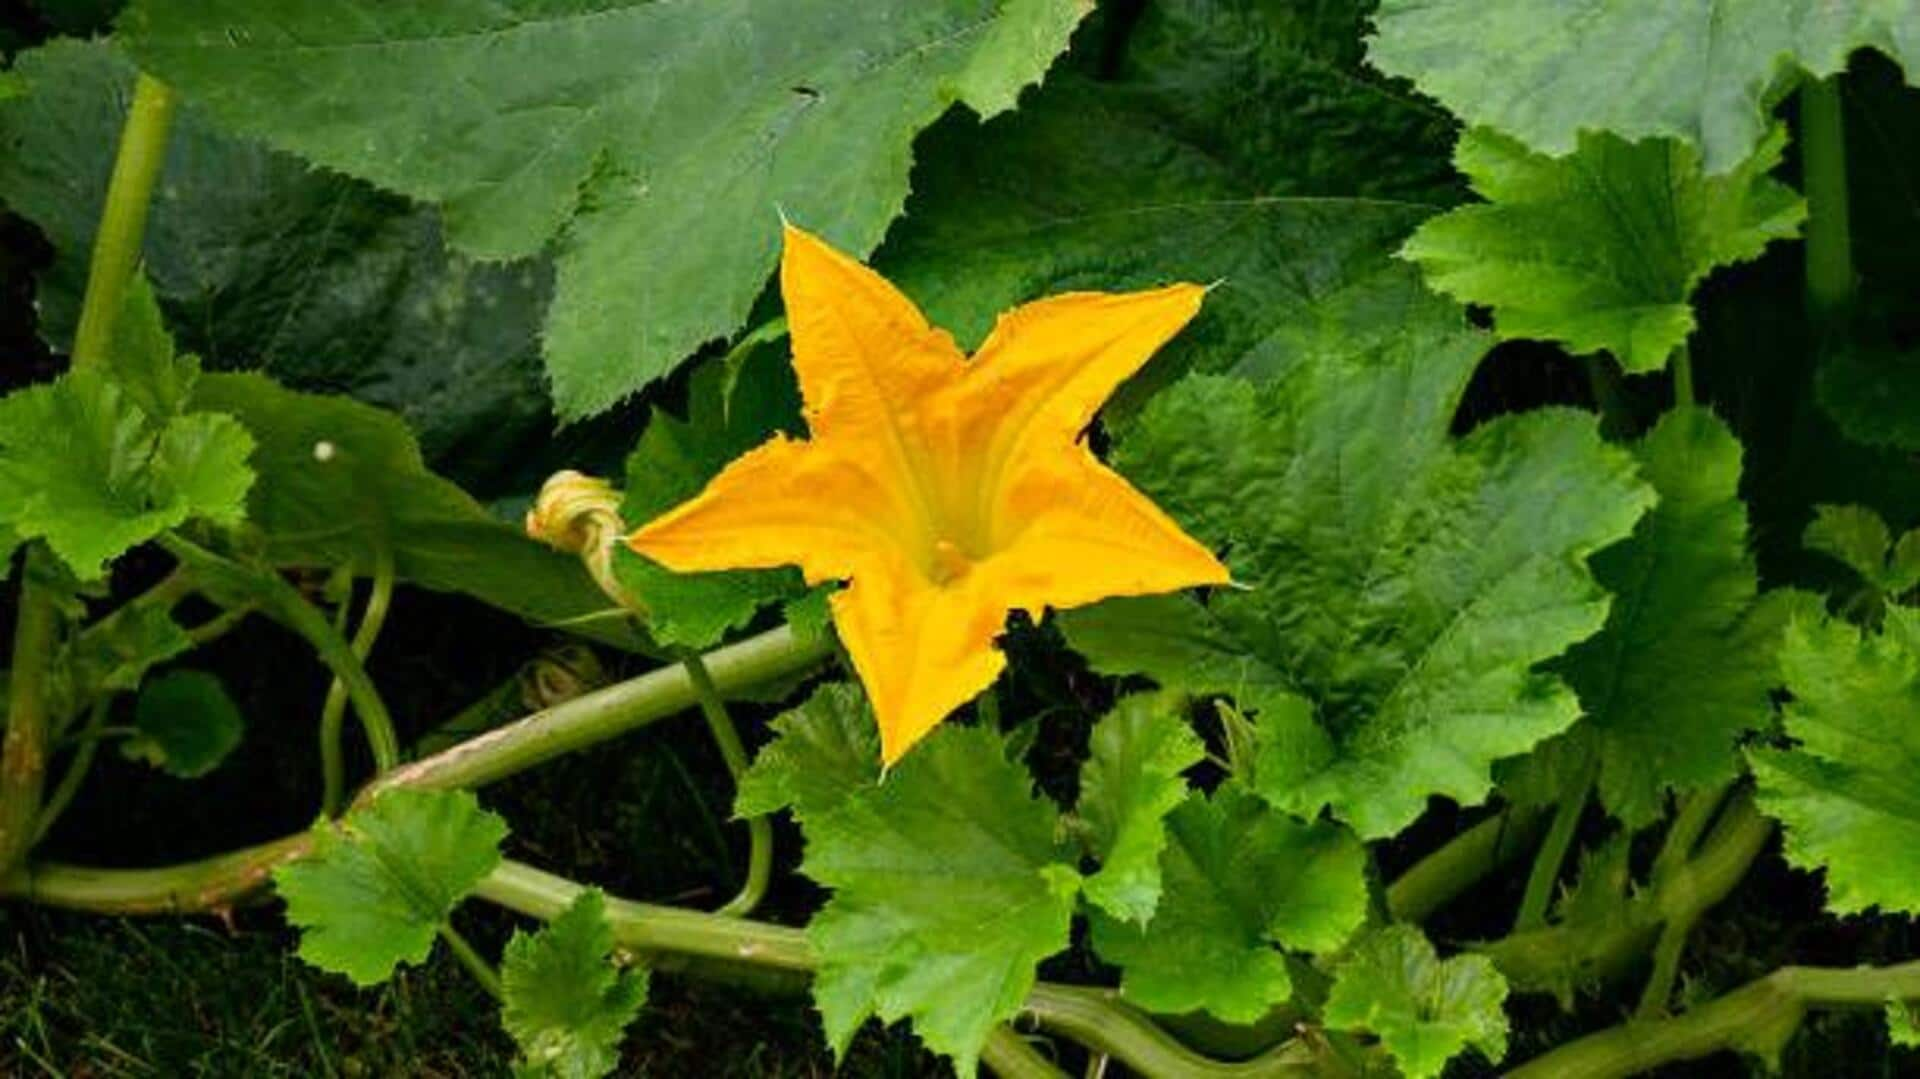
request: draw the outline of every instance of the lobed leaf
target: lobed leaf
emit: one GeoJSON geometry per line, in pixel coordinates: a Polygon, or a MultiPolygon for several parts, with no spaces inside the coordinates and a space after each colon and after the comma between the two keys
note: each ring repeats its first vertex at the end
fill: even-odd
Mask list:
{"type": "Polygon", "coordinates": [[[1795,867],[1825,871],[1828,910],[1853,915],[1877,906],[1886,912],[1920,913],[1920,794],[1911,779],[1920,769],[1920,723],[1915,720],[1915,701],[1920,689],[1920,613],[1909,607],[1889,607],[1881,632],[1865,632],[1835,618],[1798,616],[1787,625],[1780,662],[1793,699],[1784,709],[1786,733],[1800,743],[1794,749],[1752,749],[1747,755],[1757,780],[1760,807],[1785,825],[1785,856],[1795,867]]]}
{"type": "Polygon", "coordinates": [[[873,714],[858,684],[839,682],[822,685],[803,703],[779,716],[770,725],[776,737],[757,756],[738,782],[734,815],[741,818],[759,816],[790,807],[802,823],[838,808],[849,797],[880,782],[879,743],[873,714]]]}
{"type": "Polygon", "coordinates": [[[1747,547],[1747,515],[1738,493],[1743,455],[1738,440],[1710,411],[1684,406],[1671,411],[1631,450],[1660,499],[1627,539],[1594,555],[1593,574],[1615,597],[1605,627],[1552,665],[1577,691],[1586,714],[1580,724],[1597,759],[1599,796],[1608,810],[1634,828],[1649,823],[1662,811],[1664,794],[1733,779],[1740,770],[1735,745],[1744,733],[1769,726],[1782,610],[1776,605],[1759,605],[1758,575],[1747,547]]]}
{"type": "Polygon", "coordinates": [[[1375,307],[1330,305],[1326,319],[1291,335],[1292,360],[1263,385],[1210,376],[1194,376],[1155,398],[1115,450],[1118,467],[1194,534],[1225,549],[1240,590],[1217,593],[1199,611],[1171,612],[1191,600],[1117,600],[1060,616],[1068,640],[1104,672],[1134,671],[1190,693],[1237,693],[1262,730],[1254,786],[1280,808],[1309,817],[1328,805],[1366,839],[1388,836],[1416,818],[1434,793],[1472,804],[1488,793],[1492,761],[1523,752],[1573,723],[1580,710],[1570,689],[1535,666],[1601,628],[1608,600],[1585,565],[1588,554],[1625,536],[1653,499],[1625,453],[1602,443],[1588,418],[1556,409],[1496,420],[1458,440],[1448,434],[1456,404],[1485,344],[1452,305],[1407,293],[1400,320],[1384,326],[1364,316],[1375,307]]]}
{"type": "Polygon", "coordinates": [[[203,0],[142,0],[121,25],[137,60],[229,126],[327,166],[444,208],[451,243],[484,258],[516,258],[557,246],[557,279],[544,333],[548,369],[559,412],[570,419],[601,411],[663,375],[699,346],[738,327],[775,263],[778,207],[858,257],[872,250],[905,199],[913,136],[957,101],[987,116],[1011,107],[1020,89],[1040,77],[1091,5],[1082,0],[949,0],[850,6],[818,0],[713,0],[672,4],[567,0],[445,7],[430,14],[365,0],[321,11],[288,1],[208,8],[203,0]]]}
{"type": "Polygon", "coordinates": [[[1395,925],[1365,935],[1351,948],[1338,970],[1322,1016],[1334,1029],[1363,1029],[1375,1033],[1408,1079],[1430,1079],[1441,1074],[1449,1060],[1471,1047],[1496,1065],[1506,1053],[1508,1024],[1503,1010],[1507,984],[1486,957],[1466,954],[1442,961],[1417,927],[1395,925]]]}
{"type": "MultiPolygon", "coordinates": [[[[191,98],[176,108],[160,182],[153,193],[141,259],[158,300],[185,345],[217,369],[260,370],[297,389],[337,392],[398,412],[416,433],[427,457],[467,484],[539,481],[524,473],[529,446],[546,441],[551,421],[540,365],[537,329],[551,291],[552,266],[542,259],[490,265],[446,249],[437,211],[225,131],[191,98]]],[[[19,54],[15,66],[28,92],[0,109],[0,199],[41,228],[53,248],[51,262],[37,273],[38,331],[59,351],[70,343],[135,69],[115,42],[56,40],[19,54]]]]}
{"type": "Polygon", "coordinates": [[[424,962],[439,928],[457,904],[498,865],[507,827],[499,816],[482,809],[472,792],[394,789],[337,821],[317,824],[311,853],[274,871],[275,888],[287,906],[287,919],[301,930],[300,956],[317,967],[346,976],[359,986],[371,986],[389,978],[398,964],[424,962]]]}
{"type": "Polygon", "coordinates": [[[649,977],[645,967],[622,969],[611,962],[615,936],[606,917],[604,896],[596,889],[585,890],[541,931],[530,935],[516,930],[505,946],[500,972],[503,992],[502,1022],[522,1053],[514,1074],[525,1079],[592,1079],[612,1073],[619,1064],[619,1048],[624,1032],[646,1001],[649,977]]]}
{"type": "Polygon", "coordinates": [[[1161,853],[1167,841],[1164,819],[1186,796],[1188,788],[1182,773],[1205,758],[1205,746],[1184,717],[1185,699],[1164,695],[1133,695],[1119,701],[1094,727],[1090,737],[1091,756],[1080,772],[1080,795],[1074,811],[1087,828],[1089,843],[1101,867],[1083,882],[1086,897],[1118,920],[1144,924],[1153,914],[1161,893],[1161,853]]]}
{"type": "Polygon", "coordinates": [[[1096,910],[1092,916],[1093,943],[1103,958],[1122,967],[1122,994],[1147,1010],[1175,1014],[1203,1009],[1228,1022],[1252,1023],[1292,995],[1292,983],[1280,947],[1321,952],[1336,950],[1367,918],[1366,850],[1349,831],[1330,822],[1307,823],[1282,814],[1233,782],[1210,797],[1193,791],[1167,819],[1168,842],[1160,863],[1166,886],[1150,922],[1133,926],[1096,910]]]}
{"type": "Polygon", "coordinates": [[[1766,174],[1778,163],[1787,134],[1777,126],[1755,151],[1723,176],[1702,176],[1698,154],[1683,142],[1661,138],[1632,143],[1607,134],[1584,135],[1570,157],[1550,158],[1485,128],[1467,133],[1456,150],[1456,163],[1488,203],[1455,209],[1423,224],[1402,248],[1401,255],[1421,265],[1429,285],[1462,301],[1491,306],[1499,337],[1557,340],[1576,353],[1607,350],[1630,372],[1661,369],[1696,326],[1689,299],[1694,288],[1715,268],[1756,258],[1770,241],[1794,237],[1806,212],[1804,200],[1766,174]]]}
{"type": "Polygon", "coordinates": [[[1058,839],[1058,811],[1034,793],[1026,770],[1007,758],[1005,741],[992,731],[949,725],[937,729],[885,778],[847,793],[838,805],[805,818],[805,873],[834,892],[807,930],[821,960],[813,995],[835,1053],[843,1053],[855,1030],[872,1015],[890,1022],[907,1017],[928,1047],[951,1058],[959,1075],[971,1076],[990,1030],[1017,1013],[1035,981],[1037,963],[1065,947],[1080,883],[1073,852],[1058,839]]]}
{"type": "Polygon", "coordinates": [[[1551,156],[1572,153],[1582,131],[1605,131],[1630,139],[1665,135],[1698,145],[1708,174],[1726,174],[1751,153],[1769,127],[1768,110],[1800,70],[1819,78],[1839,73],[1855,48],[1872,47],[1907,67],[1909,82],[1920,75],[1920,8],[1897,0],[1381,0],[1367,57],[1383,71],[1408,78],[1469,124],[1496,128],[1551,156]]]}

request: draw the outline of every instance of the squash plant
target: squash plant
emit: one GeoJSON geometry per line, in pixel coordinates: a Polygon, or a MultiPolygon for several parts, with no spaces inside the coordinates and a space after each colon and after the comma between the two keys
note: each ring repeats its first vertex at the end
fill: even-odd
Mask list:
{"type": "Polygon", "coordinates": [[[1832,916],[1899,922],[1920,913],[1920,534],[1913,293],[1920,10],[1900,2],[1649,0],[1137,0],[342,2],[133,0],[106,35],[20,51],[0,79],[0,198],[48,237],[38,331],[71,366],[0,398],[0,543],[15,594],[0,762],[0,896],[100,914],[198,916],[277,899],[308,963],[367,986],[443,947],[496,999],[526,1075],[608,1075],[656,977],[752,978],[810,996],[836,1055],[872,1020],[902,1023],[961,1075],[1056,1076],[1082,1062],[1147,1075],[1623,1075],[1731,1051],[1777,1062],[1813,1012],[1873,1012],[1882,1071],[1920,1044],[1920,956],[1874,954],[1783,965],[1736,985],[1694,945],[1759,865],[1818,874],[1832,916]],[[332,679],[311,720],[322,795],[312,827],[197,861],[114,869],[61,862],[41,842],[88,783],[103,744],[186,781],[259,736],[196,648],[261,621],[297,634],[332,679]],[[683,714],[702,717],[736,786],[746,883],[716,910],[616,897],[518,849],[488,784],[683,714]],[[646,670],[511,716],[498,693],[443,727],[396,715],[367,666],[400,587],[457,592],[646,670]],[[800,926],[755,919],[795,828],[822,900],[800,926]],[[457,928],[474,902],[528,917],[497,957],[457,928]],[[478,488],[527,492],[516,514],[483,504],[430,463],[478,488]],[[612,471],[582,429],[619,438],[625,468],[612,471]]]}

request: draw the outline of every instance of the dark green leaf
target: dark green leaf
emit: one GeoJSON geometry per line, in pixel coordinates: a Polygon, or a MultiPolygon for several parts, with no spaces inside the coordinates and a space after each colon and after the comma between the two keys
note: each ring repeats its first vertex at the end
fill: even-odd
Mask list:
{"type": "Polygon", "coordinates": [[[668,4],[567,0],[440,8],[432,16],[367,0],[320,11],[291,1],[222,9],[220,33],[208,34],[203,11],[190,0],[144,0],[121,24],[139,60],[234,128],[389,189],[444,205],[453,244],[487,258],[530,256],[560,236],[558,279],[544,334],[552,385],[562,413],[574,418],[604,409],[664,374],[705,341],[730,333],[746,316],[778,253],[777,208],[857,255],[872,249],[905,199],[912,137],[957,100],[988,116],[1011,107],[1020,89],[1039,78],[1090,6],[1078,0],[896,0],[881,7],[812,0],[726,0],[668,4]]]}
{"type": "Polygon", "coordinates": [[[241,714],[217,676],[202,671],[172,671],[147,683],[141,690],[136,707],[135,736],[123,746],[123,752],[181,778],[195,778],[213,770],[239,743],[245,726],[241,714]]]}

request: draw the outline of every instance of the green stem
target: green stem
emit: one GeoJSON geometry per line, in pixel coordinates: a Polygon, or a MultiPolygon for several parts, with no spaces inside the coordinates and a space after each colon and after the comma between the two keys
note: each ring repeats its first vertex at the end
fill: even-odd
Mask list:
{"type": "Polygon", "coordinates": [[[1634,419],[1631,401],[1626,391],[1623,375],[1615,362],[1608,355],[1596,354],[1586,358],[1584,364],[1588,378],[1590,391],[1600,415],[1602,434],[1611,439],[1623,439],[1633,436],[1634,419]]]}
{"type": "Polygon", "coordinates": [[[1673,921],[1694,919],[1721,901],[1739,883],[1772,834],[1772,823],[1755,809],[1750,795],[1742,795],[1731,802],[1691,862],[1630,901],[1621,916],[1599,925],[1577,927],[1557,926],[1513,935],[1481,948],[1512,981],[1542,985],[1570,975],[1578,981],[1610,981],[1622,975],[1645,950],[1653,945],[1664,926],[1673,921]]]}
{"type": "MultiPolygon", "coordinates": [[[[736,784],[748,768],[745,748],[703,660],[697,653],[689,652],[681,656],[681,663],[730,775],[736,784]]],[[[726,916],[743,917],[751,913],[763,899],[770,881],[773,849],[772,821],[765,814],[747,819],[750,843],[748,874],[736,895],[715,912],[726,916]]]]}
{"type": "Polygon", "coordinates": [[[1544,926],[1554,887],[1573,840],[1593,783],[1591,770],[1587,770],[1575,787],[1564,794],[1556,809],[1546,837],[1538,851],[1530,872],[1514,927],[1514,933],[1523,933],[1544,926]]]}
{"type": "MultiPolygon", "coordinates": [[[[336,813],[344,797],[345,781],[343,742],[344,717],[348,701],[346,682],[336,674],[330,684],[321,715],[319,738],[323,780],[321,815],[331,817],[336,813]]],[[[391,548],[382,542],[378,548],[368,600],[351,644],[352,651],[358,661],[364,665],[371,652],[384,625],[395,586],[395,566],[391,548]]]]}
{"type": "Polygon", "coordinates": [[[1675,407],[1686,407],[1700,403],[1694,381],[1689,347],[1683,343],[1673,354],[1670,361],[1674,384],[1675,407]]]}
{"type": "Polygon", "coordinates": [[[1845,137],[1838,75],[1825,79],[1808,79],[1800,88],[1801,138],[1804,186],[1808,204],[1805,259],[1807,305],[1819,346],[1830,347],[1844,330],[1855,298],[1856,284],[1852,259],[1845,137]]]}
{"type": "Polygon", "coordinates": [[[164,160],[175,100],[166,85],[143,73],[137,77],[93,247],[85,294],[70,356],[76,369],[102,363],[109,350],[115,322],[123,306],[125,290],[138,266],[153,189],[164,160]]]}
{"type": "Polygon", "coordinates": [[[319,611],[273,570],[252,567],[210,552],[175,534],[165,534],[158,541],[203,581],[211,593],[236,593],[259,605],[263,612],[303,638],[344,686],[369,745],[377,773],[394,769],[399,759],[399,743],[389,712],[354,649],[319,611]]]}
{"type": "Polygon", "coordinates": [[[1888,999],[1920,1000],[1920,960],[1887,967],[1834,968],[1784,967],[1733,992],[1676,1017],[1654,1021],[1632,1021],[1563,1045],[1508,1073],[1510,1079],[1610,1079],[1638,1074],[1672,1062],[1696,1059],[1721,1051],[1738,1050],[1768,1058],[1776,1055],[1797,1030],[1809,1009],[1879,1009],[1888,999]]]}
{"type": "Polygon", "coordinates": [[[1548,819],[1543,807],[1510,807],[1466,830],[1407,870],[1386,889],[1388,911],[1396,921],[1419,923],[1493,871],[1517,859],[1537,841],[1548,819]]]}
{"type": "MultiPolygon", "coordinates": [[[[571,752],[648,725],[681,712],[698,703],[692,679],[683,666],[675,664],[581,696],[489,732],[429,758],[405,766],[373,782],[360,798],[397,786],[449,789],[481,786],[571,752]]],[[[707,654],[703,659],[714,685],[724,695],[811,669],[832,653],[829,641],[801,639],[783,626],[707,654]]]]}
{"type": "Polygon", "coordinates": [[[1727,780],[1690,793],[1686,797],[1668,830],[1652,868],[1652,879],[1656,882],[1684,867],[1691,858],[1700,838],[1734,785],[1734,780],[1727,780]]]}
{"type": "Polygon", "coordinates": [[[4,740],[0,740],[0,877],[24,860],[37,834],[36,819],[41,809],[49,735],[52,724],[48,699],[49,669],[59,634],[60,617],[52,596],[37,579],[37,564],[47,556],[38,544],[28,549],[20,574],[21,582],[11,658],[4,740]]]}
{"type": "Polygon", "coordinates": [[[453,955],[487,993],[497,1001],[504,1000],[504,992],[500,976],[489,961],[484,958],[447,920],[437,926],[438,935],[448,946],[453,955]]]}
{"type": "Polygon", "coordinates": [[[982,1050],[982,1061],[1001,1079],[1067,1079],[1067,1073],[1050,1062],[1030,1045],[1026,1039],[1009,1027],[999,1026],[991,1032],[982,1050]]]}
{"type": "Polygon", "coordinates": [[[43,840],[80,790],[96,756],[113,699],[112,693],[103,693],[94,700],[87,722],[76,735],[77,742],[65,772],[39,813],[35,828],[34,843],[43,840]]]}

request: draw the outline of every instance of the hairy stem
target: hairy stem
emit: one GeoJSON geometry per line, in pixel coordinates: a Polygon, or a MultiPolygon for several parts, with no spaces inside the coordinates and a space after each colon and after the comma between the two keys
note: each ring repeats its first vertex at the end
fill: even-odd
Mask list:
{"type": "Polygon", "coordinates": [[[453,955],[483,989],[496,1001],[504,1000],[504,992],[500,976],[491,963],[477,951],[471,943],[453,927],[450,921],[443,921],[437,927],[437,934],[448,946],[453,955]]]}
{"type": "Polygon", "coordinates": [[[1739,1050],[1771,1058],[1788,1042],[1809,1009],[1878,1009],[1889,999],[1920,1000],[1920,961],[1879,968],[1846,968],[1784,967],[1733,992],[1672,1018],[1653,1021],[1632,1021],[1561,1046],[1508,1073],[1510,1079],[1609,1079],[1637,1074],[1672,1062],[1695,1059],[1725,1050],[1739,1050]]]}
{"type": "MultiPolygon", "coordinates": [[[[687,652],[681,660],[701,710],[732,779],[737,783],[749,765],[744,746],[702,658],[697,653],[687,652]]],[[[727,916],[747,916],[758,906],[765,894],[770,881],[773,850],[773,833],[770,819],[764,814],[747,819],[750,844],[748,871],[738,893],[715,912],[727,916]]]]}
{"type": "Polygon", "coordinates": [[[1556,809],[1547,833],[1533,863],[1515,922],[1514,932],[1523,933],[1544,926],[1554,887],[1584,811],[1593,780],[1590,768],[1576,784],[1565,793],[1556,809]]]}
{"type": "MultiPolygon", "coordinates": [[[[375,780],[363,797],[394,785],[444,789],[481,786],[555,758],[685,711],[698,702],[692,681],[684,667],[675,664],[581,696],[493,730],[375,780]]],[[[826,640],[803,640],[783,626],[706,654],[703,660],[718,691],[728,695],[776,678],[808,671],[832,653],[826,640]]]]}
{"type": "Polygon", "coordinates": [[[102,363],[110,347],[114,324],[123,306],[125,290],[138,266],[153,188],[164,161],[175,97],[166,85],[143,73],[137,78],[95,238],[83,302],[70,355],[75,368],[102,363]]]}
{"type": "Polygon", "coordinates": [[[1569,976],[1576,981],[1608,981],[1619,977],[1654,943],[1663,927],[1674,920],[1692,920],[1721,901],[1739,883],[1772,834],[1772,823],[1755,809],[1750,795],[1743,794],[1732,801],[1690,863],[1631,900],[1621,917],[1597,926],[1556,926],[1510,936],[1481,948],[1513,982],[1532,985],[1550,984],[1569,976]]]}
{"type": "MultiPolygon", "coordinates": [[[[1692,793],[1686,797],[1669,829],[1653,865],[1651,879],[1656,888],[1684,870],[1701,836],[1735,782],[1728,780],[1692,793]]],[[[1690,908],[1678,912],[1662,926],[1653,954],[1653,968],[1634,1014],[1641,1019],[1655,1018],[1665,1012],[1691,932],[1704,910],[1690,908]]]]}
{"type": "Polygon", "coordinates": [[[52,719],[48,697],[49,669],[59,633],[60,618],[52,596],[37,579],[36,563],[47,556],[38,544],[28,549],[21,573],[21,586],[12,647],[4,739],[0,741],[0,876],[23,860],[38,834],[36,823],[44,791],[45,767],[52,719]]]}
{"type": "Polygon", "coordinates": [[[1808,79],[1799,90],[1803,178],[1809,213],[1805,231],[1806,301],[1818,344],[1829,347],[1843,331],[1854,302],[1856,287],[1852,256],[1845,137],[1838,75],[1825,79],[1808,79]]]}
{"type": "Polygon", "coordinates": [[[1493,871],[1517,859],[1537,842],[1548,817],[1541,807],[1510,807],[1466,830],[1401,874],[1386,890],[1387,909],[1395,920],[1418,924],[1493,871]]]}
{"type": "MultiPolygon", "coordinates": [[[[323,776],[321,815],[331,817],[338,811],[344,796],[345,782],[343,739],[344,716],[348,703],[347,684],[337,673],[330,685],[324,702],[318,734],[323,776]]],[[[378,548],[368,599],[350,646],[358,662],[365,663],[384,625],[395,586],[395,563],[390,546],[382,542],[378,548]]]]}

